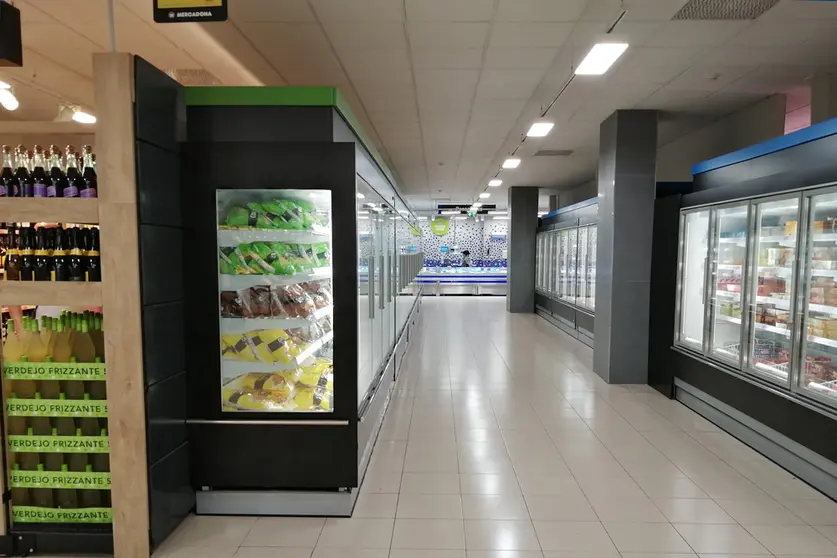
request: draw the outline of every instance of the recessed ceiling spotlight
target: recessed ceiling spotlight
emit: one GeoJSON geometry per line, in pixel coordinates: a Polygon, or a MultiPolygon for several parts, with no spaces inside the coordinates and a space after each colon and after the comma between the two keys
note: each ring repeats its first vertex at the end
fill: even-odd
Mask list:
{"type": "Polygon", "coordinates": [[[488,183],[489,188],[490,187],[498,187],[502,185],[503,181],[500,179],[491,179],[488,183]]]}
{"type": "Polygon", "coordinates": [[[553,127],[554,127],[554,123],[550,122],[542,121],[533,123],[526,135],[529,137],[544,137],[548,135],[553,127]]]}
{"type": "Polygon", "coordinates": [[[18,109],[20,105],[19,101],[13,93],[11,89],[7,88],[0,88],[0,106],[9,111],[14,111],[18,109]]]}
{"type": "Polygon", "coordinates": [[[625,51],[630,46],[626,43],[597,43],[590,51],[577,68],[575,72],[576,75],[604,75],[608,70],[625,51]]]}
{"type": "Polygon", "coordinates": [[[358,192],[356,195],[357,199],[365,199],[365,195],[362,193],[358,192]]]}
{"type": "Polygon", "coordinates": [[[491,194],[487,192],[484,192],[479,194],[479,198],[485,199],[490,197],[491,195],[491,194]]]}
{"type": "Polygon", "coordinates": [[[11,89],[11,85],[9,83],[2,81],[0,81],[0,89],[11,89]]]}
{"type": "Polygon", "coordinates": [[[506,216],[494,216],[493,219],[496,220],[507,220],[510,219],[506,216]]]}
{"type": "Polygon", "coordinates": [[[73,114],[72,119],[74,121],[83,124],[95,124],[97,120],[95,116],[80,109],[76,109],[73,114]]]}
{"type": "Polygon", "coordinates": [[[503,162],[502,167],[505,169],[514,169],[518,168],[521,163],[521,159],[517,158],[508,158],[503,162]]]}

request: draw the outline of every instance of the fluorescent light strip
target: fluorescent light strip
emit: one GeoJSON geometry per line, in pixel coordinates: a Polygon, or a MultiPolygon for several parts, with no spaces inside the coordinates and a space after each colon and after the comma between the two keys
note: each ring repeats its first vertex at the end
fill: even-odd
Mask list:
{"type": "Polygon", "coordinates": [[[608,70],[625,51],[630,46],[626,43],[597,43],[590,51],[577,68],[575,72],[576,75],[604,75],[608,70]]]}
{"type": "Polygon", "coordinates": [[[527,133],[527,137],[544,137],[548,135],[553,127],[554,127],[554,123],[550,122],[534,122],[530,128],[527,133]]]}

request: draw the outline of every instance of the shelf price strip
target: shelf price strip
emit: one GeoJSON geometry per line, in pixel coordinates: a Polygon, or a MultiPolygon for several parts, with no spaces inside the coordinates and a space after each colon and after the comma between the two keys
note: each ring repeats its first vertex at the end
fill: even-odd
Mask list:
{"type": "Polygon", "coordinates": [[[14,522],[25,523],[76,523],[80,524],[89,523],[112,523],[112,512],[111,508],[94,508],[68,509],[46,508],[31,506],[12,506],[12,515],[14,522]]]}

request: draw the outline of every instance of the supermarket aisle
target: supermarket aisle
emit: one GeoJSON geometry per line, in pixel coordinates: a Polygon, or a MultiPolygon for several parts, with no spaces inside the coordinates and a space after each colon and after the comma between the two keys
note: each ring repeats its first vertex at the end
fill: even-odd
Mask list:
{"type": "Polygon", "coordinates": [[[178,557],[307,558],[608,558],[760,556],[837,556],[837,506],[681,405],[668,400],[645,386],[607,386],[590,371],[592,352],[537,317],[505,314],[503,298],[425,298],[422,326],[407,358],[408,366],[388,414],[352,519],[192,517],[157,555],[178,557]]]}

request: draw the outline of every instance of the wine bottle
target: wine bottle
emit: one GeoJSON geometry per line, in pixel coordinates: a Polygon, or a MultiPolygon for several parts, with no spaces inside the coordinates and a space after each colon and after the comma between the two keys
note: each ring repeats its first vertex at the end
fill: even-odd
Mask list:
{"type": "Polygon", "coordinates": [[[63,197],[79,197],[80,189],[84,187],[84,181],[78,166],[78,161],[73,146],[68,145],[65,152],[66,168],[66,178],[69,184],[64,188],[63,197]]]}
{"type": "Polygon", "coordinates": [[[20,144],[15,150],[15,164],[16,168],[15,173],[15,177],[18,183],[20,191],[20,197],[32,197],[33,191],[33,185],[28,168],[27,153],[25,147],[20,144]]]}
{"type": "Polygon", "coordinates": [[[47,188],[51,181],[48,176],[46,170],[46,162],[42,147],[39,145],[35,145],[32,161],[32,165],[33,197],[47,197],[47,188]]]}
{"type": "Polygon", "coordinates": [[[53,249],[52,256],[54,271],[54,276],[53,280],[58,281],[69,281],[70,277],[68,252],[67,231],[59,224],[55,230],[55,244],[53,249]]]}
{"type": "Polygon", "coordinates": [[[69,255],[67,259],[67,264],[69,272],[69,281],[85,281],[84,258],[80,244],[80,236],[78,227],[73,227],[69,232],[69,255]]]}
{"type": "Polygon", "coordinates": [[[52,258],[48,249],[47,236],[46,229],[42,227],[37,232],[37,237],[34,253],[34,262],[33,275],[35,281],[51,281],[51,276],[50,270],[52,258]]]}
{"type": "MultiPolygon", "coordinates": [[[[63,488],[59,489],[56,489],[56,502],[59,509],[77,509],[79,506],[77,490],[68,488],[63,488]]],[[[61,466],[61,471],[66,473],[70,470],[66,463],[61,466]]]]}
{"type": "MultiPolygon", "coordinates": [[[[50,471],[57,472],[62,470],[63,462],[63,454],[59,453],[45,453],[43,456],[45,470],[50,471]]],[[[60,434],[57,428],[52,428],[51,435],[56,436],[60,434]]]]}
{"type": "MultiPolygon", "coordinates": [[[[101,494],[102,490],[94,489],[83,489],[79,491],[79,497],[81,508],[96,508],[101,507],[101,494]]],[[[88,474],[94,472],[92,464],[88,463],[85,470],[88,474]]]]}
{"type": "MultiPolygon", "coordinates": [[[[17,487],[12,487],[11,492],[12,506],[18,507],[19,506],[30,506],[30,498],[29,489],[17,487]]],[[[13,469],[16,470],[20,470],[20,465],[15,462],[13,469]]]]}
{"type": "Polygon", "coordinates": [[[30,227],[21,229],[21,241],[20,254],[21,258],[20,277],[20,281],[32,281],[34,277],[34,245],[35,231],[34,226],[32,223],[30,227]]]}
{"type": "Polygon", "coordinates": [[[50,176],[49,174],[50,182],[47,189],[47,197],[63,197],[64,190],[68,185],[66,177],[62,169],[60,149],[56,146],[52,145],[49,150],[49,156],[50,176]]]}
{"type": "Polygon", "coordinates": [[[86,271],[87,275],[87,281],[101,282],[101,276],[100,243],[99,228],[93,228],[89,230],[89,248],[87,254],[87,267],[86,271]]]}
{"type": "Polygon", "coordinates": [[[97,176],[94,167],[93,155],[91,146],[85,145],[82,150],[82,160],[83,168],[82,177],[86,186],[80,191],[80,197],[85,198],[93,198],[97,197],[97,176]]]}
{"type": "MultiPolygon", "coordinates": [[[[85,393],[85,388],[83,380],[67,380],[65,383],[65,391],[67,399],[76,400],[83,400],[85,393]]],[[[75,356],[72,356],[69,361],[74,364],[78,362],[86,362],[79,359],[75,356]]],[[[92,362],[92,359],[87,362],[92,362]]]]}
{"type": "Polygon", "coordinates": [[[20,281],[21,268],[20,245],[21,241],[20,236],[20,232],[14,226],[9,229],[9,245],[4,265],[5,273],[5,280],[10,281],[20,281]]]}
{"type": "MultiPolygon", "coordinates": [[[[20,469],[27,471],[36,471],[39,467],[43,467],[40,463],[39,453],[30,452],[23,452],[17,455],[17,458],[20,464],[20,469]]],[[[26,435],[30,437],[35,435],[33,430],[31,427],[27,429],[26,435]]]]}
{"type": "MultiPolygon", "coordinates": [[[[85,453],[73,453],[68,456],[68,465],[69,471],[76,472],[84,472],[88,464],[88,455],[85,453]]],[[[81,428],[76,428],[75,435],[78,437],[83,436],[81,428]]]]}
{"type": "MultiPolygon", "coordinates": [[[[49,508],[54,508],[53,489],[43,488],[36,488],[31,490],[32,494],[33,504],[38,507],[49,508]]],[[[39,463],[37,466],[37,471],[42,472],[44,471],[44,465],[39,463]]]]}
{"type": "Polygon", "coordinates": [[[12,155],[11,147],[7,145],[2,145],[2,170],[0,170],[0,197],[19,197],[19,185],[14,174],[13,165],[14,163],[12,155]]]}

